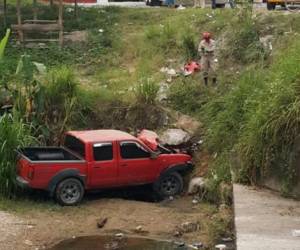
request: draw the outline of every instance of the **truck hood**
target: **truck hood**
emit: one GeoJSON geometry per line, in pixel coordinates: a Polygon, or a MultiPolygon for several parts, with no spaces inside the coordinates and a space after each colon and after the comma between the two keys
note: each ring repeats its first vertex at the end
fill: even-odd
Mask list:
{"type": "Polygon", "coordinates": [[[140,132],[142,133],[139,133],[138,138],[140,140],[148,146],[151,150],[156,151],[158,147],[159,143],[159,139],[157,134],[153,131],[147,130],[145,129],[140,132]]]}

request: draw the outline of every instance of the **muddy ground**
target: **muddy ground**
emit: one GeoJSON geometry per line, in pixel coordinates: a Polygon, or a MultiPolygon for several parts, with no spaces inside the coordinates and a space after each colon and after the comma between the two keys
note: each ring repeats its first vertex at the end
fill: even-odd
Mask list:
{"type": "MultiPolygon", "coordinates": [[[[193,197],[189,196],[178,197],[173,200],[167,200],[158,202],[153,200],[148,193],[144,193],[134,194],[135,190],[128,190],[133,192],[133,196],[126,195],[121,191],[107,191],[95,194],[88,194],[84,201],[80,206],[74,207],[61,207],[55,204],[46,209],[34,208],[13,214],[4,212],[0,212],[1,225],[0,234],[0,250],[22,250],[45,249],[62,240],[87,235],[113,234],[121,232],[127,235],[141,235],[149,237],[161,239],[185,241],[189,243],[199,242],[200,241],[208,245],[211,237],[210,222],[216,214],[220,213],[219,209],[215,206],[203,203],[193,204],[193,197]],[[97,220],[107,218],[107,222],[102,229],[97,227],[97,220]],[[187,229],[182,229],[182,223],[193,223],[199,225],[196,227],[192,226],[187,229]],[[173,236],[179,233],[179,236],[173,236]]],[[[230,213],[229,209],[223,212],[230,213]]]]}

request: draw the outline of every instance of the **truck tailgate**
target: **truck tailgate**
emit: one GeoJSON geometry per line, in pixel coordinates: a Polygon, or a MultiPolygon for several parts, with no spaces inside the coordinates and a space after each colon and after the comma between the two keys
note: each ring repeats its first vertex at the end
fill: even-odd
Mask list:
{"type": "Polygon", "coordinates": [[[19,159],[17,163],[17,175],[22,177],[23,179],[28,180],[29,178],[28,179],[29,173],[29,165],[30,165],[29,161],[22,157],[20,158],[19,159]]]}

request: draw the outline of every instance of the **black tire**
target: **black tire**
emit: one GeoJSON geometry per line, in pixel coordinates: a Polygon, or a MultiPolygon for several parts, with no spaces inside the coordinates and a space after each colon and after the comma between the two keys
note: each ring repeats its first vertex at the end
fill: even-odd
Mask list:
{"type": "Polygon", "coordinates": [[[216,7],[219,8],[225,8],[225,4],[216,4],[216,7]]]}
{"type": "Polygon", "coordinates": [[[171,172],[171,173],[164,174],[160,177],[158,181],[155,185],[155,190],[159,196],[160,198],[164,198],[177,195],[181,193],[183,189],[183,179],[181,175],[179,173],[175,172],[171,172]]]}
{"type": "Polygon", "coordinates": [[[274,10],[276,8],[276,4],[267,2],[267,9],[270,10],[274,10]]]}
{"type": "Polygon", "coordinates": [[[70,206],[77,205],[82,200],[84,193],[84,189],[83,185],[80,180],[79,180],[75,178],[68,178],[58,183],[55,193],[55,197],[57,201],[60,205],[66,206],[70,206]]]}

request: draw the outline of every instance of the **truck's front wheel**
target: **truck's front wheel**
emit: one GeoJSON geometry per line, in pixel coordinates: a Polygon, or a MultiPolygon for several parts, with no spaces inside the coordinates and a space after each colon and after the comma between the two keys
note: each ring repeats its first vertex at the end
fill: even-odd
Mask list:
{"type": "Polygon", "coordinates": [[[82,184],[78,179],[74,178],[69,178],[60,182],[57,186],[55,194],[56,199],[60,205],[70,206],[78,204],[82,199],[84,194],[84,188],[82,184]]]}
{"type": "Polygon", "coordinates": [[[181,175],[179,173],[175,172],[172,172],[161,176],[156,186],[156,190],[158,193],[160,197],[165,198],[165,197],[177,195],[181,193],[183,189],[183,179],[181,175]]]}

